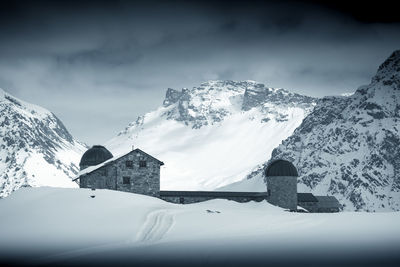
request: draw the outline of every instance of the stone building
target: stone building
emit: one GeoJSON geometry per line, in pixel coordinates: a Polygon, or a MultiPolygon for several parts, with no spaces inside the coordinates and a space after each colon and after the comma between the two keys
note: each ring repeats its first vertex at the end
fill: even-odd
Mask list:
{"type": "Polygon", "coordinates": [[[294,211],[299,206],[305,209],[309,212],[315,213],[330,212],[339,212],[342,208],[338,200],[333,196],[315,196],[311,193],[297,193],[297,181],[298,173],[296,167],[291,162],[280,159],[270,163],[265,170],[265,175],[267,183],[267,190],[268,197],[267,199],[269,203],[294,211]]]}
{"type": "Polygon", "coordinates": [[[338,200],[333,196],[315,196],[311,193],[298,193],[298,206],[299,206],[305,209],[310,212],[317,213],[327,213],[338,212],[343,209],[342,208],[342,207],[338,200]]]}
{"type": "Polygon", "coordinates": [[[298,174],[297,170],[291,162],[284,160],[279,159],[274,161],[269,164],[265,170],[265,174],[267,183],[268,202],[274,205],[282,207],[291,210],[297,210],[297,180],[298,174]]]}
{"type": "Polygon", "coordinates": [[[164,163],[139,149],[135,149],[119,157],[114,157],[105,147],[96,145],[85,152],[80,162],[80,166],[81,170],[74,181],[79,181],[80,188],[109,189],[135,193],[158,197],[166,201],[181,204],[195,203],[215,199],[224,199],[233,200],[238,202],[261,201],[266,200],[272,204],[292,211],[296,211],[298,205],[310,212],[334,212],[339,211],[340,203],[333,197],[314,196],[310,193],[297,193],[297,182],[298,172],[294,165],[290,162],[282,159],[271,162],[265,170],[265,174],[267,183],[267,192],[238,192],[216,191],[160,191],[160,168],[164,163]]]}
{"type": "Polygon", "coordinates": [[[339,212],[342,208],[338,200],[333,196],[314,196],[317,198],[318,202],[317,207],[317,211],[314,212],[326,212],[324,213],[333,212],[339,212]]]}
{"type": "Polygon", "coordinates": [[[139,149],[135,149],[126,154],[119,157],[113,157],[111,153],[104,146],[94,146],[83,154],[80,164],[81,170],[75,180],[79,180],[79,184],[81,188],[109,189],[135,193],[159,197],[160,189],[160,168],[164,163],[139,149]]]}

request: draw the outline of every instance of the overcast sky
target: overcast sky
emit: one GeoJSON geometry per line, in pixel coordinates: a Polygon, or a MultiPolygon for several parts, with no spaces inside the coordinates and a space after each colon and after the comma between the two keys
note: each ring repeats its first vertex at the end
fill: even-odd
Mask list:
{"type": "Polygon", "coordinates": [[[227,1],[211,2],[189,1],[135,2],[129,1],[79,2],[32,1],[20,2],[11,1],[0,5],[0,87],[19,98],[47,108],[58,116],[76,138],[90,145],[103,143],[114,136],[136,117],[161,106],[167,87],[178,89],[196,86],[209,79],[252,80],[261,82],[271,87],[280,87],[299,93],[318,97],[356,91],[358,86],[368,83],[379,65],[395,50],[400,48],[400,24],[394,6],[387,5],[360,7],[343,4],[320,4],[316,1],[304,2],[281,1],[265,2],[233,2],[227,1]]]}

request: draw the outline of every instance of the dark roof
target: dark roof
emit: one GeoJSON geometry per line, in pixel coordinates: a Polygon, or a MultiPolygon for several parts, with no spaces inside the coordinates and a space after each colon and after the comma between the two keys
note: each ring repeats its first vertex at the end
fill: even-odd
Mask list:
{"type": "Polygon", "coordinates": [[[338,200],[333,196],[315,196],[318,201],[318,207],[329,208],[335,207],[339,208],[341,206],[338,200]]]}
{"type": "Polygon", "coordinates": [[[99,164],[113,157],[113,156],[110,151],[109,151],[104,147],[99,145],[95,145],[84,153],[81,159],[80,163],[80,167],[85,166],[85,167],[90,166],[94,166],[99,164]]]}
{"type": "Polygon", "coordinates": [[[267,192],[239,192],[219,191],[160,191],[160,197],[212,197],[216,198],[221,197],[221,198],[232,197],[267,197],[267,192]]]}
{"type": "Polygon", "coordinates": [[[270,163],[267,167],[265,171],[265,175],[268,176],[298,176],[298,173],[296,167],[290,162],[285,160],[279,159],[270,163]]]}
{"type": "Polygon", "coordinates": [[[298,202],[318,202],[317,198],[311,193],[297,193],[298,202]]]}

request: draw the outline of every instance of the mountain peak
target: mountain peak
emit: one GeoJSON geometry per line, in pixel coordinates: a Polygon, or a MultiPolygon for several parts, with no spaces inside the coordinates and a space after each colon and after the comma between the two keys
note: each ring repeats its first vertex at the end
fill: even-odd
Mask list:
{"type": "Polygon", "coordinates": [[[234,80],[210,80],[200,84],[200,87],[195,87],[192,89],[201,89],[204,87],[217,87],[220,89],[224,89],[228,90],[232,89],[236,87],[241,87],[245,88],[249,87],[260,86],[264,87],[264,84],[251,80],[236,81],[234,80]]]}
{"type": "Polygon", "coordinates": [[[392,78],[393,75],[397,75],[396,76],[400,75],[400,50],[395,50],[379,67],[376,75],[374,76],[373,81],[378,82],[386,78],[392,78]]]}
{"type": "Polygon", "coordinates": [[[165,99],[163,103],[163,107],[171,107],[167,112],[168,118],[183,121],[186,125],[190,124],[195,128],[199,128],[205,125],[209,125],[221,121],[227,116],[234,113],[239,110],[247,111],[253,108],[258,108],[265,113],[269,113],[269,107],[272,106],[288,107],[301,106],[307,111],[317,99],[293,93],[280,88],[270,88],[261,83],[250,80],[241,81],[223,80],[210,80],[200,84],[200,86],[189,89],[185,88],[180,91],[174,89],[168,88],[165,99]]]}

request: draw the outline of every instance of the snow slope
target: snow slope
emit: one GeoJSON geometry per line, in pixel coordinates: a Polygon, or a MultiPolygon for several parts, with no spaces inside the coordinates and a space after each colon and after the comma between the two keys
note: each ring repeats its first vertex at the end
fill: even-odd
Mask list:
{"type": "MultiPolygon", "coordinates": [[[[282,158],[290,160],[297,166],[299,173],[298,192],[311,192],[318,195],[333,195],[349,210],[381,211],[400,210],[400,50],[394,52],[379,68],[369,85],[362,86],[353,94],[347,97],[326,97],[320,100],[313,112],[308,115],[294,133],[273,151],[271,160],[282,158]]],[[[257,180],[262,180],[262,170],[266,163],[258,167],[251,175],[257,180]]]]}
{"type": "Polygon", "coordinates": [[[76,141],[69,133],[62,123],[55,115],[43,108],[20,100],[0,89],[0,198],[4,197],[22,186],[47,186],[74,187],[78,186],[70,180],[79,170],[78,164],[81,156],[86,149],[84,145],[76,141]]]}
{"type": "Polygon", "coordinates": [[[300,124],[305,116],[313,109],[316,99],[292,93],[282,89],[269,88],[259,83],[252,81],[209,81],[191,89],[183,89],[179,91],[168,88],[163,106],[140,117],[117,136],[105,144],[115,156],[131,150],[132,145],[141,149],[161,160],[165,163],[161,172],[161,189],[166,190],[211,190],[243,179],[254,166],[263,162],[269,158],[272,151],[284,139],[290,136],[300,124]]]}
{"type": "Polygon", "coordinates": [[[172,204],[149,196],[106,190],[43,188],[23,188],[4,199],[0,200],[0,213],[3,217],[0,221],[1,236],[0,241],[0,261],[7,257],[33,264],[52,264],[77,260],[100,260],[115,257],[119,259],[127,257],[133,262],[139,259],[154,260],[162,262],[172,259],[193,257],[198,260],[222,257],[226,260],[233,260],[237,257],[270,257],[281,255],[286,259],[289,254],[297,261],[301,256],[313,258],[323,255],[341,258],[359,253],[364,257],[399,252],[400,238],[400,212],[380,213],[346,212],[330,214],[291,213],[265,202],[238,203],[226,200],[215,200],[186,205],[172,204]]]}

